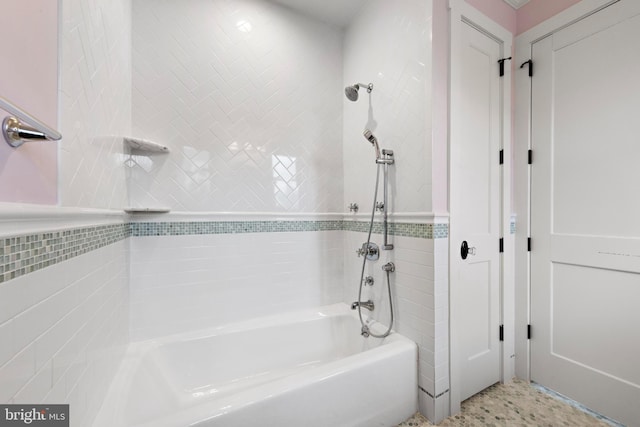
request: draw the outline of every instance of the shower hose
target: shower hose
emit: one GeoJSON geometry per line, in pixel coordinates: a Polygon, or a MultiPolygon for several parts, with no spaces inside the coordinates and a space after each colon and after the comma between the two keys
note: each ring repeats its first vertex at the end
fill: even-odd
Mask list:
{"type": "MultiPolygon", "coordinates": [[[[362,315],[362,307],[358,304],[358,314],[362,327],[361,334],[365,337],[372,336],[376,338],[385,338],[390,334],[393,324],[394,318],[390,282],[390,271],[386,271],[386,278],[390,311],[390,322],[387,330],[382,334],[376,334],[370,331],[369,327],[365,322],[362,315]]],[[[365,248],[368,248],[370,243],[376,207],[380,173],[380,169],[383,164],[378,164],[377,167],[375,187],[372,210],[366,244],[365,248]]],[[[362,301],[362,291],[364,284],[364,275],[367,259],[366,253],[363,257],[358,296],[358,301],[362,301]]]]}

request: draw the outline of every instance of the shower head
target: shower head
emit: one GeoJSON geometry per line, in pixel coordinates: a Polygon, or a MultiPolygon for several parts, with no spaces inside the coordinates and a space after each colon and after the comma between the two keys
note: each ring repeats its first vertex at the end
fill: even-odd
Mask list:
{"type": "Polygon", "coordinates": [[[377,139],[369,129],[365,129],[363,133],[364,136],[374,147],[376,155],[376,160],[380,159],[380,152],[378,143],[377,139]]]}
{"type": "Polygon", "coordinates": [[[360,87],[366,87],[368,93],[371,93],[373,89],[373,84],[371,83],[367,84],[361,83],[356,83],[356,84],[349,86],[348,85],[345,89],[345,94],[348,99],[353,102],[357,101],[359,96],[358,92],[360,87]]]}
{"type": "Polygon", "coordinates": [[[377,144],[377,139],[369,129],[365,129],[363,133],[364,137],[373,145],[377,144]]]}
{"type": "Polygon", "coordinates": [[[353,85],[355,86],[347,86],[345,89],[345,94],[347,98],[348,99],[353,102],[357,101],[358,99],[358,85],[353,85]]]}

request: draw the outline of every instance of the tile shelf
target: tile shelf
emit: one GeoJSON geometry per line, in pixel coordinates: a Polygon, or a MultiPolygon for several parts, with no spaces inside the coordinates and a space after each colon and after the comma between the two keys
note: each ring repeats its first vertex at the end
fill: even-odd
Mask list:
{"type": "Polygon", "coordinates": [[[169,153],[169,148],[161,144],[151,141],[138,138],[128,137],[124,137],[123,140],[131,149],[150,152],[155,153],[169,153]]]}

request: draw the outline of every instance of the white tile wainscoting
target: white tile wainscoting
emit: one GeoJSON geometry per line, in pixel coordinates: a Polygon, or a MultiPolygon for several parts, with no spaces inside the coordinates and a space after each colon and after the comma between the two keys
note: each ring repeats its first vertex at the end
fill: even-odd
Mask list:
{"type": "MultiPolygon", "coordinates": [[[[394,305],[394,330],[415,341],[418,346],[418,363],[419,407],[421,412],[431,420],[441,420],[449,414],[448,396],[449,384],[448,339],[448,240],[444,234],[436,238],[422,238],[399,236],[391,236],[394,247],[393,251],[382,251],[380,259],[376,263],[367,262],[365,274],[374,277],[374,285],[363,290],[362,300],[373,299],[376,308],[372,317],[388,325],[389,309],[386,276],[380,267],[390,261],[396,265],[396,271],[390,275],[392,296],[394,305]]],[[[358,298],[358,283],[362,266],[362,258],[357,258],[355,251],[366,239],[366,233],[362,232],[345,231],[344,280],[344,302],[349,304],[358,298]]],[[[382,241],[382,234],[372,234],[372,241],[380,245],[382,241]]]]}
{"type": "MultiPolygon", "coordinates": [[[[59,214],[50,216],[48,230],[43,231],[45,216],[42,209],[38,209],[38,217],[26,221],[24,209],[9,222],[18,226],[24,234],[4,234],[0,239],[2,278],[0,287],[0,401],[7,403],[70,403],[74,426],[89,426],[99,408],[129,342],[129,261],[126,217],[114,219],[112,214],[106,216],[83,214],[88,225],[56,227],[61,218],[59,214]]],[[[10,218],[3,213],[2,222],[10,218]]]]}
{"type": "Polygon", "coordinates": [[[134,237],[131,241],[131,327],[133,340],[141,340],[273,314],[335,303],[342,300],[343,254],[342,231],[285,232],[134,237]]]}
{"type": "MultiPolygon", "coordinates": [[[[73,426],[90,425],[128,342],[272,314],[356,299],[360,260],[354,252],[366,236],[366,222],[335,215],[289,216],[283,219],[271,214],[257,222],[255,215],[216,214],[203,221],[206,215],[180,214],[134,217],[108,211],[108,215],[52,208],[47,220],[47,209],[39,208],[20,225],[20,234],[11,234],[3,226],[3,272],[0,290],[0,340],[10,344],[0,350],[0,400],[13,403],[68,402],[73,406],[73,426]]],[[[376,277],[376,284],[365,297],[376,301],[376,318],[384,323],[388,315],[384,277],[379,269],[383,260],[395,262],[397,270],[391,275],[397,330],[419,344],[420,409],[431,418],[438,416],[438,404],[447,398],[447,228],[446,223],[434,224],[434,219],[424,219],[419,223],[392,223],[390,228],[395,250],[384,252],[381,260],[368,266],[369,273],[376,277]]],[[[381,236],[374,233],[374,240],[381,241],[381,236]]]]}
{"type": "MultiPolygon", "coordinates": [[[[232,219],[234,214],[216,215],[216,222],[190,223],[186,226],[164,220],[185,217],[178,214],[156,217],[157,223],[140,222],[131,243],[132,305],[132,339],[145,339],[200,327],[209,327],[262,315],[341,301],[350,304],[357,299],[362,258],[357,257],[355,251],[366,239],[367,223],[363,220],[366,215],[346,216],[344,220],[329,220],[332,226],[322,226],[326,230],[304,231],[296,224],[309,219],[292,215],[286,217],[287,221],[254,221],[252,214],[237,223],[220,228],[222,218],[232,219]],[[200,223],[200,230],[191,228],[200,223]]],[[[419,347],[420,410],[432,420],[441,419],[448,414],[448,228],[446,218],[429,216],[420,218],[419,223],[390,223],[391,239],[395,246],[393,251],[383,251],[380,261],[368,263],[366,273],[374,277],[375,285],[363,293],[363,300],[372,299],[376,304],[375,318],[385,324],[389,319],[386,283],[380,266],[389,261],[395,262],[397,269],[391,276],[396,319],[394,329],[415,341],[419,347]]],[[[371,240],[381,244],[380,222],[371,240]]],[[[190,214],[186,217],[207,217],[203,214],[190,214]]]]}

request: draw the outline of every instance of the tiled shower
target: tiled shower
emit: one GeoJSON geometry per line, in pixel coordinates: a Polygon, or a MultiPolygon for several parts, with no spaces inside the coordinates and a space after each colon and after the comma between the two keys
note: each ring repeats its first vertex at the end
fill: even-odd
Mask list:
{"type": "MultiPolygon", "coordinates": [[[[128,342],[303,308],[339,302],[352,303],[357,297],[360,261],[355,252],[364,239],[375,179],[374,153],[361,134],[366,126],[374,131],[383,147],[395,150],[396,165],[391,168],[391,238],[395,246],[369,272],[378,282],[371,292],[381,321],[387,319],[382,271],[378,267],[390,259],[397,267],[391,282],[396,306],[396,329],[419,345],[419,409],[434,421],[448,412],[448,265],[447,218],[432,213],[432,5],[429,0],[360,1],[349,19],[310,16],[284,2],[256,0],[127,0],[90,2],[63,0],[60,5],[59,120],[64,139],[60,146],[58,193],[60,207],[34,208],[19,231],[5,231],[0,300],[0,336],[13,344],[0,350],[0,401],[15,402],[71,402],[78,425],[90,425],[128,342]],[[149,153],[125,148],[121,137],[136,136],[168,146],[170,153],[149,153]],[[375,84],[370,98],[363,90],[356,104],[345,99],[343,87],[361,81],[375,84]],[[168,214],[124,215],[125,208],[171,208],[168,214]],[[350,202],[360,205],[359,213],[348,213],[350,202]]],[[[22,215],[18,209],[7,210],[6,219],[22,215]]]]}

